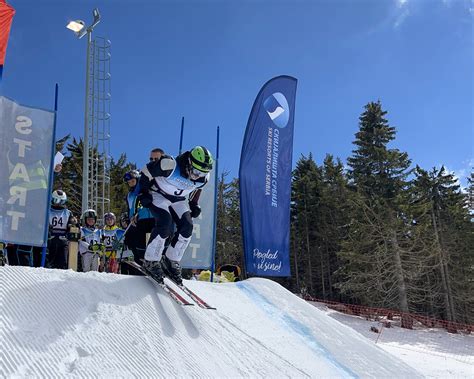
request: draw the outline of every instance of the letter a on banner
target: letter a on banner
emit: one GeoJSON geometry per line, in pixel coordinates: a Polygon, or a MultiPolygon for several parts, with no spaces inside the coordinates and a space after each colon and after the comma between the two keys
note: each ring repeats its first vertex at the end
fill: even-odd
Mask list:
{"type": "Polygon", "coordinates": [[[280,76],[272,79],[263,86],[255,101],[249,117],[242,148],[239,173],[241,217],[246,269],[247,273],[263,276],[290,276],[289,253],[290,210],[292,161],[295,103],[297,80],[289,76],[280,76]]]}
{"type": "Polygon", "coordinates": [[[23,106],[16,103],[0,95],[0,240],[23,245],[41,246],[45,245],[47,232],[46,214],[49,208],[48,200],[49,196],[51,163],[54,140],[54,112],[23,106]]]}
{"type": "Polygon", "coordinates": [[[2,80],[2,76],[3,68],[6,52],[11,25],[12,21],[15,11],[10,5],[6,4],[6,0],[0,0],[0,81],[2,80]]]}

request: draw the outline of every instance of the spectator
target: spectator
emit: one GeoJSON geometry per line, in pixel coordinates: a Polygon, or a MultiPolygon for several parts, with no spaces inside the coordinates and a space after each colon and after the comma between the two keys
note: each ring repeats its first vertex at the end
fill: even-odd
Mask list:
{"type": "Polygon", "coordinates": [[[227,264],[220,266],[217,270],[217,275],[223,275],[224,271],[230,274],[232,274],[231,276],[227,275],[227,279],[230,281],[234,281],[236,282],[240,280],[241,280],[241,270],[239,266],[232,264],[227,264]],[[232,280],[229,279],[233,278],[232,279],[232,280]]]}
{"type": "MultiPolygon", "coordinates": [[[[132,251],[134,255],[135,263],[142,264],[146,247],[147,239],[147,234],[150,234],[155,225],[155,221],[149,209],[142,207],[138,199],[139,194],[141,189],[139,183],[140,173],[136,170],[131,170],[124,175],[124,181],[129,185],[129,192],[126,198],[129,219],[132,224],[132,226],[127,233],[125,239],[125,243],[132,251]]],[[[164,151],[159,148],[155,148],[150,151],[149,162],[157,161],[164,155],[164,151]]],[[[143,180],[147,180],[146,176],[143,180]]]]}
{"type": "Polygon", "coordinates": [[[7,244],[6,248],[7,252],[7,260],[9,265],[14,266],[22,266],[39,267],[41,266],[42,254],[43,247],[38,247],[26,245],[7,244]]]}
{"type": "Polygon", "coordinates": [[[52,195],[51,207],[49,214],[49,228],[48,251],[48,260],[50,268],[67,269],[68,249],[68,245],[67,234],[73,222],[74,218],[71,211],[66,208],[67,196],[65,192],[61,190],[55,190],[52,195]]]}
{"type": "Polygon", "coordinates": [[[197,269],[192,269],[191,276],[191,278],[189,279],[197,281],[199,277],[201,270],[197,269]]]}
{"type": "Polygon", "coordinates": [[[8,260],[6,244],[0,241],[0,266],[5,266],[3,265],[8,264],[8,260]]]}
{"type": "Polygon", "coordinates": [[[81,231],[81,238],[79,242],[79,249],[82,259],[82,268],[84,272],[93,271],[98,271],[100,255],[105,253],[104,245],[101,242],[102,238],[102,234],[101,230],[96,228],[97,216],[95,210],[89,209],[84,212],[81,219],[82,224],[81,231]]]}
{"type": "Polygon", "coordinates": [[[161,157],[161,156],[165,155],[164,150],[160,148],[155,148],[150,151],[150,156],[149,160],[152,161],[158,161],[161,157]]]}
{"type": "Polygon", "coordinates": [[[118,243],[124,231],[116,225],[116,217],[114,213],[109,212],[104,215],[104,227],[102,231],[102,239],[105,246],[105,256],[103,257],[103,261],[102,270],[106,272],[118,273],[118,251],[116,250],[121,250],[121,246],[118,243]]]}

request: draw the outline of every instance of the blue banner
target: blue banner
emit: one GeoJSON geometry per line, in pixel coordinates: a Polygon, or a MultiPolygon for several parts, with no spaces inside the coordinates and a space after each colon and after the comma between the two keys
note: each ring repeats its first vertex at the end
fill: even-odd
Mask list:
{"type": "Polygon", "coordinates": [[[54,150],[54,112],[19,105],[6,97],[0,96],[0,241],[26,245],[43,246],[46,242],[48,224],[45,219],[49,209],[49,193],[52,164],[52,154],[54,150]]]}
{"type": "Polygon", "coordinates": [[[272,79],[263,86],[256,99],[249,117],[242,148],[239,173],[240,193],[240,205],[245,259],[246,273],[264,276],[290,276],[289,253],[290,211],[293,139],[295,103],[297,80],[289,76],[280,76],[272,79]]]}

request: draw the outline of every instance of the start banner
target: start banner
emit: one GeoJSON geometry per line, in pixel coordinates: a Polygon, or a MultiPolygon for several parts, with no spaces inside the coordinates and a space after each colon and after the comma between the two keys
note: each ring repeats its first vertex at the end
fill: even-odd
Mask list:
{"type": "Polygon", "coordinates": [[[46,221],[49,208],[49,196],[51,163],[54,144],[54,126],[55,112],[20,105],[5,97],[0,95],[0,241],[25,245],[42,246],[46,243],[48,226],[46,221]]]}

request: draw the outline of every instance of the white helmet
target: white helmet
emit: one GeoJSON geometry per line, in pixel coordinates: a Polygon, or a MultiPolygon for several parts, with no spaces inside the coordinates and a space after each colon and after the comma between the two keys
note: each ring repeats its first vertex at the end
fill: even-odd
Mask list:
{"type": "Polygon", "coordinates": [[[55,190],[52,194],[51,201],[53,206],[54,205],[63,205],[66,203],[67,199],[66,193],[64,191],[60,190],[55,190]]]}
{"type": "Polygon", "coordinates": [[[110,212],[106,212],[108,213],[105,213],[104,218],[104,223],[107,224],[107,220],[110,219],[114,220],[113,221],[114,226],[116,222],[116,217],[114,213],[110,212]]]}

